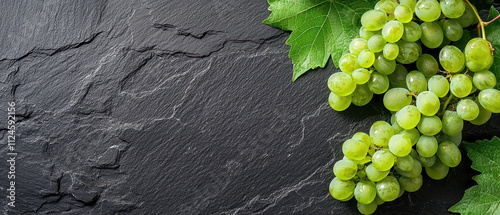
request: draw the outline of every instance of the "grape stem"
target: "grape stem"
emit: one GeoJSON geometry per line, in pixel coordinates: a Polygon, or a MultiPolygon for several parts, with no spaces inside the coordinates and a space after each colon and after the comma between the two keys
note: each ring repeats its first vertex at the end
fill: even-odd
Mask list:
{"type": "Polygon", "coordinates": [[[448,98],[445,102],[443,106],[442,113],[443,116],[445,112],[449,103],[453,97],[454,97],[452,93],[451,92],[448,98]]]}
{"type": "Polygon", "coordinates": [[[473,10],[475,14],[478,19],[479,22],[478,27],[479,28],[480,26],[481,31],[480,33],[483,39],[486,40],[485,28],[484,30],[485,23],[483,22],[476,9],[468,0],[464,0],[473,10]]]}

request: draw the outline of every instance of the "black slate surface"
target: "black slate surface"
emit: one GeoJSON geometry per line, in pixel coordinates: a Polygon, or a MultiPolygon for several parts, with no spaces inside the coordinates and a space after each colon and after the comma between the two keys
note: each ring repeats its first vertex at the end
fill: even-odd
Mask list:
{"type": "MultiPolygon", "coordinates": [[[[7,198],[2,199],[2,214],[357,214],[354,202],[342,203],[329,196],[328,185],[333,176],[331,169],[335,161],[341,158],[341,143],[358,131],[367,131],[372,122],[386,119],[391,115],[384,109],[379,96],[366,107],[352,107],[341,113],[332,111],[327,104],[328,90],[326,80],[335,69],[330,61],[325,69],[316,70],[291,83],[292,66],[285,41],[290,34],[260,23],[270,14],[266,1],[221,0],[203,1],[172,0],[168,1],[75,0],[17,1],[0,1],[0,104],[1,158],[7,160],[7,102],[16,101],[17,117],[16,208],[7,207],[7,198]]],[[[464,154],[464,161],[442,181],[432,181],[426,176],[421,190],[380,206],[376,214],[446,214],[449,207],[460,200],[465,189],[475,184],[470,177],[475,174],[464,154]]],[[[463,139],[470,141],[500,135],[500,118],[497,113],[488,124],[480,127],[468,126],[463,139]]],[[[0,190],[7,196],[8,162],[0,162],[0,190]]]]}

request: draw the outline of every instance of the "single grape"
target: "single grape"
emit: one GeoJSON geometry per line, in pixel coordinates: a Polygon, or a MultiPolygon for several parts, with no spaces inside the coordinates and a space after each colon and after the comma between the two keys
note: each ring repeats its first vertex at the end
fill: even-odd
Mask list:
{"type": "Polygon", "coordinates": [[[478,105],[479,109],[479,114],[477,118],[473,120],[469,121],[471,122],[471,124],[477,125],[481,125],[485,123],[490,119],[492,114],[491,111],[486,110],[479,102],[478,100],[475,100],[475,103],[478,105]]]}
{"type": "Polygon", "coordinates": [[[382,30],[382,35],[385,41],[392,43],[394,43],[400,40],[404,32],[404,28],[403,24],[399,21],[395,20],[393,20],[386,23],[382,30]]]}
{"type": "Polygon", "coordinates": [[[351,102],[351,95],[345,96],[340,96],[332,92],[330,92],[329,99],[328,99],[330,107],[333,109],[337,111],[342,111],[346,109],[350,106],[351,102]]]}
{"type": "Polygon", "coordinates": [[[410,104],[412,100],[412,97],[407,93],[411,93],[406,89],[402,88],[393,88],[389,90],[384,94],[383,102],[385,107],[390,111],[397,111],[406,106],[410,104]]]}
{"type": "Polygon", "coordinates": [[[334,164],[333,171],[335,175],[335,176],[341,180],[348,180],[354,177],[355,176],[358,169],[358,168],[357,164],[353,161],[348,159],[343,159],[338,161],[334,164]]]}
{"type": "Polygon", "coordinates": [[[440,102],[438,96],[433,93],[434,92],[428,91],[423,91],[418,94],[416,101],[416,105],[422,114],[426,116],[430,116],[435,115],[438,111],[440,107],[440,102]]]}
{"type": "Polygon", "coordinates": [[[394,14],[396,19],[402,23],[408,23],[412,20],[413,16],[413,12],[412,11],[408,6],[404,5],[400,5],[395,9],[394,14]]]}
{"type": "Polygon", "coordinates": [[[416,64],[418,71],[419,71],[424,74],[424,76],[428,78],[434,76],[437,72],[439,68],[439,66],[437,60],[431,55],[427,54],[423,54],[417,59],[416,64]]]}
{"type": "Polygon", "coordinates": [[[361,19],[361,23],[364,28],[369,31],[376,31],[382,29],[387,21],[387,16],[385,12],[380,10],[369,10],[362,15],[361,19]]]}
{"type": "Polygon", "coordinates": [[[500,91],[495,89],[487,89],[480,91],[478,98],[479,101],[482,106],[487,110],[493,113],[500,113],[500,91]]]}
{"type": "Polygon", "coordinates": [[[424,157],[420,155],[419,154],[419,158],[418,159],[423,167],[429,167],[433,166],[436,160],[436,155],[434,155],[430,157],[424,157]]]}
{"type": "Polygon", "coordinates": [[[395,177],[391,176],[387,176],[386,178],[376,183],[376,185],[377,195],[383,200],[387,202],[395,200],[399,195],[400,191],[400,187],[399,183],[395,177]]]}
{"type": "Polygon", "coordinates": [[[474,23],[476,18],[473,9],[467,4],[465,4],[465,9],[463,13],[460,17],[452,19],[458,22],[461,26],[461,27],[465,28],[473,24],[474,23]]]}
{"type": "Polygon", "coordinates": [[[362,67],[358,64],[357,60],[357,56],[353,54],[346,54],[342,56],[339,61],[339,66],[340,70],[347,74],[351,74],[354,70],[362,67]]]}
{"type": "Polygon", "coordinates": [[[384,150],[377,150],[372,157],[372,163],[375,168],[379,171],[387,171],[391,169],[394,165],[395,161],[394,160],[394,155],[391,153],[384,150]]]}
{"type": "Polygon", "coordinates": [[[421,116],[421,114],[417,107],[416,107],[412,105],[409,105],[404,107],[396,113],[396,120],[399,125],[403,128],[409,130],[407,129],[411,129],[415,127],[419,124],[421,116]]]}
{"type": "Polygon", "coordinates": [[[464,124],[463,119],[458,115],[456,111],[454,111],[446,110],[443,116],[442,121],[442,131],[446,134],[453,136],[458,134],[462,131],[464,124]]]}
{"type": "MultiPolygon", "coordinates": [[[[420,25],[422,30],[421,42],[427,47],[433,49],[438,47],[442,44],[444,37],[443,31],[438,23],[439,22],[425,22],[420,25]]],[[[434,1],[436,0],[432,0],[430,1],[434,1]]]]}
{"type": "Polygon", "coordinates": [[[359,85],[359,84],[363,84],[367,83],[370,77],[370,73],[372,73],[367,69],[363,68],[359,68],[359,69],[354,70],[352,74],[351,75],[354,82],[359,85]]]}
{"type": "Polygon", "coordinates": [[[408,42],[401,40],[397,43],[397,44],[399,48],[399,54],[397,58],[395,59],[400,63],[405,64],[409,64],[415,62],[421,54],[422,50],[419,44],[414,42],[408,42]]]}
{"type": "Polygon", "coordinates": [[[367,45],[370,50],[375,53],[381,52],[385,46],[387,42],[385,40],[382,35],[377,34],[377,35],[372,36],[368,41],[368,43],[367,45]]]}
{"type": "Polygon", "coordinates": [[[457,115],[464,120],[470,121],[475,119],[478,117],[479,113],[479,108],[477,104],[473,101],[470,99],[461,99],[458,103],[456,108],[457,110],[457,115]]]}
{"type": "Polygon", "coordinates": [[[401,134],[397,134],[395,135],[394,135],[390,138],[388,146],[389,146],[389,150],[395,155],[399,157],[403,157],[408,155],[412,149],[412,145],[411,140],[408,136],[401,134]]]}
{"type": "Polygon", "coordinates": [[[409,21],[411,22],[403,24],[404,26],[404,31],[403,35],[401,39],[408,42],[415,42],[421,38],[422,34],[422,30],[419,24],[415,23],[417,22],[409,21]]]}
{"type": "Polygon", "coordinates": [[[411,13],[414,13],[415,8],[417,0],[399,0],[400,5],[404,5],[408,6],[411,10],[411,13]]]}
{"type": "Polygon", "coordinates": [[[373,214],[376,210],[377,208],[377,204],[374,202],[372,202],[368,204],[363,204],[359,202],[357,204],[358,211],[362,214],[365,215],[373,214]]]}
{"type": "Polygon", "coordinates": [[[410,151],[410,156],[417,160],[419,160],[419,156],[416,150],[412,148],[411,153],[410,151]]]}
{"type": "Polygon", "coordinates": [[[418,71],[414,71],[416,70],[409,72],[406,77],[406,84],[408,89],[412,92],[417,92],[419,93],[427,90],[427,80],[423,74],[418,71]]]}
{"type": "Polygon", "coordinates": [[[402,170],[407,171],[411,171],[414,165],[414,162],[413,157],[412,157],[409,155],[406,156],[397,158],[396,162],[396,166],[402,170]]]}
{"type": "Polygon", "coordinates": [[[403,130],[400,134],[408,135],[406,136],[410,137],[411,141],[412,141],[412,145],[415,145],[417,142],[420,136],[420,132],[415,128],[411,128],[413,129],[403,130]]]}
{"type": "Polygon", "coordinates": [[[458,18],[461,16],[462,16],[465,11],[465,4],[463,0],[441,0],[440,4],[442,12],[446,17],[451,18],[458,18]]]}
{"type": "Polygon", "coordinates": [[[365,30],[367,29],[362,26],[359,31],[359,33],[360,37],[366,40],[369,40],[372,36],[377,35],[378,31],[371,31],[365,30]]]}
{"type": "Polygon", "coordinates": [[[393,43],[388,43],[384,46],[383,51],[383,55],[386,59],[391,60],[395,60],[399,53],[399,48],[397,44],[393,43]]]}
{"type": "Polygon", "coordinates": [[[464,51],[465,57],[465,64],[470,70],[474,72],[478,72],[484,70],[488,70],[491,66],[493,62],[493,56],[490,49],[490,43],[482,38],[474,38],[469,41],[466,46],[464,51]]]}
{"type": "Polygon", "coordinates": [[[426,22],[432,22],[436,20],[440,17],[441,13],[441,8],[439,4],[436,0],[419,0],[416,5],[415,8],[415,13],[417,17],[426,22]]]}
{"type": "Polygon", "coordinates": [[[443,164],[440,159],[436,159],[435,163],[433,166],[429,167],[425,167],[425,170],[428,176],[433,179],[435,180],[439,180],[443,179],[447,175],[449,171],[449,167],[443,164]]]}
{"type": "Polygon", "coordinates": [[[435,116],[422,116],[419,123],[417,127],[421,134],[422,133],[423,135],[432,136],[437,134],[441,131],[442,127],[442,123],[440,119],[440,118],[434,115],[435,116]]]}
{"type": "Polygon", "coordinates": [[[388,146],[390,138],[394,135],[394,133],[390,124],[384,121],[378,121],[374,123],[373,123],[370,129],[370,137],[371,137],[374,144],[378,146],[384,146],[382,147],[388,146]]]}
{"type": "Polygon", "coordinates": [[[377,170],[373,164],[369,164],[366,168],[366,174],[369,179],[374,182],[377,182],[383,179],[389,174],[389,170],[381,171],[377,170]]]}
{"type": "Polygon", "coordinates": [[[388,77],[377,72],[372,72],[370,79],[368,82],[369,89],[375,94],[382,94],[386,92],[388,90],[389,86],[389,81],[388,77]]]}
{"type": "Polygon", "coordinates": [[[375,56],[373,52],[367,49],[361,51],[358,56],[357,61],[360,66],[366,68],[368,68],[372,66],[375,60],[375,56]]]}
{"type": "Polygon", "coordinates": [[[412,178],[401,176],[399,179],[399,181],[401,188],[408,192],[414,192],[420,189],[423,183],[423,180],[422,175],[419,175],[419,176],[412,178]]]}
{"type": "Polygon", "coordinates": [[[438,145],[437,155],[440,161],[444,164],[449,167],[457,167],[461,160],[461,153],[457,146],[453,143],[449,141],[446,141],[438,145]]]}
{"type": "Polygon", "coordinates": [[[369,149],[372,145],[373,147],[373,143],[369,135],[363,132],[358,132],[354,134],[351,139],[357,140],[363,142],[366,146],[369,151],[369,149]]]}
{"type": "Polygon", "coordinates": [[[343,143],[342,147],[342,151],[345,156],[351,160],[360,160],[366,157],[368,149],[364,143],[360,141],[353,139],[348,139],[343,143]]]}
{"type": "Polygon", "coordinates": [[[474,73],[473,79],[473,83],[475,87],[476,87],[480,90],[489,89],[494,88],[497,82],[495,75],[491,72],[487,70],[483,70],[485,71],[482,71],[474,73]]]}
{"type": "Polygon", "coordinates": [[[461,98],[465,97],[469,95],[472,89],[472,82],[466,75],[462,74],[458,74],[454,76],[453,77],[450,83],[450,90],[455,97],[461,98]]]}
{"type": "MultiPolygon", "coordinates": [[[[376,10],[380,10],[386,12],[386,14],[389,16],[394,14],[395,9],[399,4],[391,0],[382,0],[378,1],[374,8],[376,10]]],[[[394,18],[389,17],[389,20],[391,20],[394,18]]]]}
{"type": "Polygon", "coordinates": [[[405,171],[401,169],[397,166],[395,168],[396,172],[403,176],[412,178],[417,177],[419,176],[417,175],[421,175],[422,170],[422,166],[418,159],[412,157],[414,162],[414,164],[411,170],[409,171],[405,171]]]}
{"type": "Polygon", "coordinates": [[[329,186],[329,190],[332,197],[339,200],[345,199],[347,198],[354,193],[355,185],[355,183],[351,180],[341,180],[336,177],[331,181],[331,182],[329,186]]]}
{"type": "Polygon", "coordinates": [[[454,143],[455,145],[459,146],[462,141],[462,133],[456,134],[458,135],[450,136],[446,134],[443,133],[437,136],[438,142],[450,141],[454,143]]]}
{"type": "Polygon", "coordinates": [[[375,199],[376,193],[375,183],[371,181],[365,181],[361,180],[363,181],[358,182],[354,190],[354,196],[358,202],[363,204],[367,204],[371,203],[375,199]]]}
{"type": "Polygon", "coordinates": [[[373,93],[369,88],[368,84],[363,84],[361,85],[357,85],[355,90],[354,91],[350,96],[351,96],[351,103],[357,106],[363,106],[369,103],[371,100],[373,96],[373,93]]]}
{"type": "Polygon", "coordinates": [[[434,94],[440,98],[442,98],[446,96],[448,94],[449,90],[449,84],[448,80],[444,77],[440,75],[434,75],[436,76],[432,76],[428,81],[428,87],[429,91],[433,92],[434,94]]]}
{"type": "Polygon", "coordinates": [[[396,68],[395,68],[394,72],[389,75],[388,76],[390,83],[391,87],[395,88],[398,87],[403,88],[407,88],[406,83],[406,77],[408,73],[408,72],[405,67],[399,64],[396,64],[396,68]]]}
{"type": "Polygon", "coordinates": [[[416,149],[419,155],[423,157],[430,157],[434,155],[437,151],[438,147],[438,143],[436,138],[433,136],[431,136],[421,135],[417,142],[416,147],[416,149]]]}
{"type": "Polygon", "coordinates": [[[356,38],[352,40],[349,46],[349,49],[350,53],[357,55],[363,50],[368,49],[368,42],[366,39],[360,38],[356,38]]]}
{"type": "Polygon", "coordinates": [[[462,36],[464,31],[460,24],[456,20],[450,19],[444,22],[442,27],[445,37],[447,38],[451,41],[459,41],[462,36]]]}
{"type": "Polygon", "coordinates": [[[382,54],[376,54],[376,56],[375,61],[373,65],[377,71],[383,75],[388,75],[394,72],[396,65],[396,64],[395,60],[389,60],[385,58],[382,54]]]}
{"type": "Polygon", "coordinates": [[[442,48],[439,55],[439,60],[443,68],[447,71],[452,73],[456,73],[461,71],[464,69],[465,65],[465,58],[463,53],[458,48],[454,46],[449,45],[442,48]]]}

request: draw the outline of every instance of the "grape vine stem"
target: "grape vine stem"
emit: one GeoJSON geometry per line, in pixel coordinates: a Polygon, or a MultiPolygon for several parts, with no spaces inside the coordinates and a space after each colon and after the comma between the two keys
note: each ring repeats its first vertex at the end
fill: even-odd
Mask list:
{"type": "Polygon", "coordinates": [[[476,9],[468,0],[464,0],[473,10],[475,14],[478,19],[479,22],[478,27],[478,28],[480,27],[481,28],[481,32],[480,33],[483,39],[486,40],[486,36],[484,26],[485,26],[485,22],[483,22],[476,9]]]}
{"type": "Polygon", "coordinates": [[[443,116],[445,112],[449,103],[453,97],[454,97],[452,93],[451,92],[448,98],[445,102],[442,110],[442,111],[443,116]]]}

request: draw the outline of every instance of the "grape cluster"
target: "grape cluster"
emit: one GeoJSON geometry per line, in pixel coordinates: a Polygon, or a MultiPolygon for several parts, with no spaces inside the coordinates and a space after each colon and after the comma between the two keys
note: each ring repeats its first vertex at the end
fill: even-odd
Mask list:
{"type": "Polygon", "coordinates": [[[486,123],[493,113],[500,113],[500,91],[494,88],[497,82],[494,74],[489,70],[493,63],[491,44],[483,38],[472,38],[466,28],[478,22],[475,8],[462,0],[398,0],[380,0],[373,9],[362,14],[359,37],[353,39],[349,46],[349,52],[341,57],[338,65],[341,71],[331,75],[328,80],[330,106],[337,111],[343,111],[351,105],[363,106],[370,102],[375,94],[383,94],[383,104],[392,114],[390,122],[378,121],[372,125],[368,134],[359,132],[343,143],[342,150],[344,158],[334,164],[333,171],[336,177],[330,182],[330,193],[336,200],[347,201],[354,197],[358,202],[358,209],[363,214],[372,214],[381,203],[396,200],[404,191],[411,192],[417,191],[422,185],[423,179],[421,174],[423,169],[430,178],[437,180],[443,179],[448,173],[449,168],[458,166],[462,157],[458,147],[462,138],[461,134],[465,120],[477,126],[486,123]]]}

